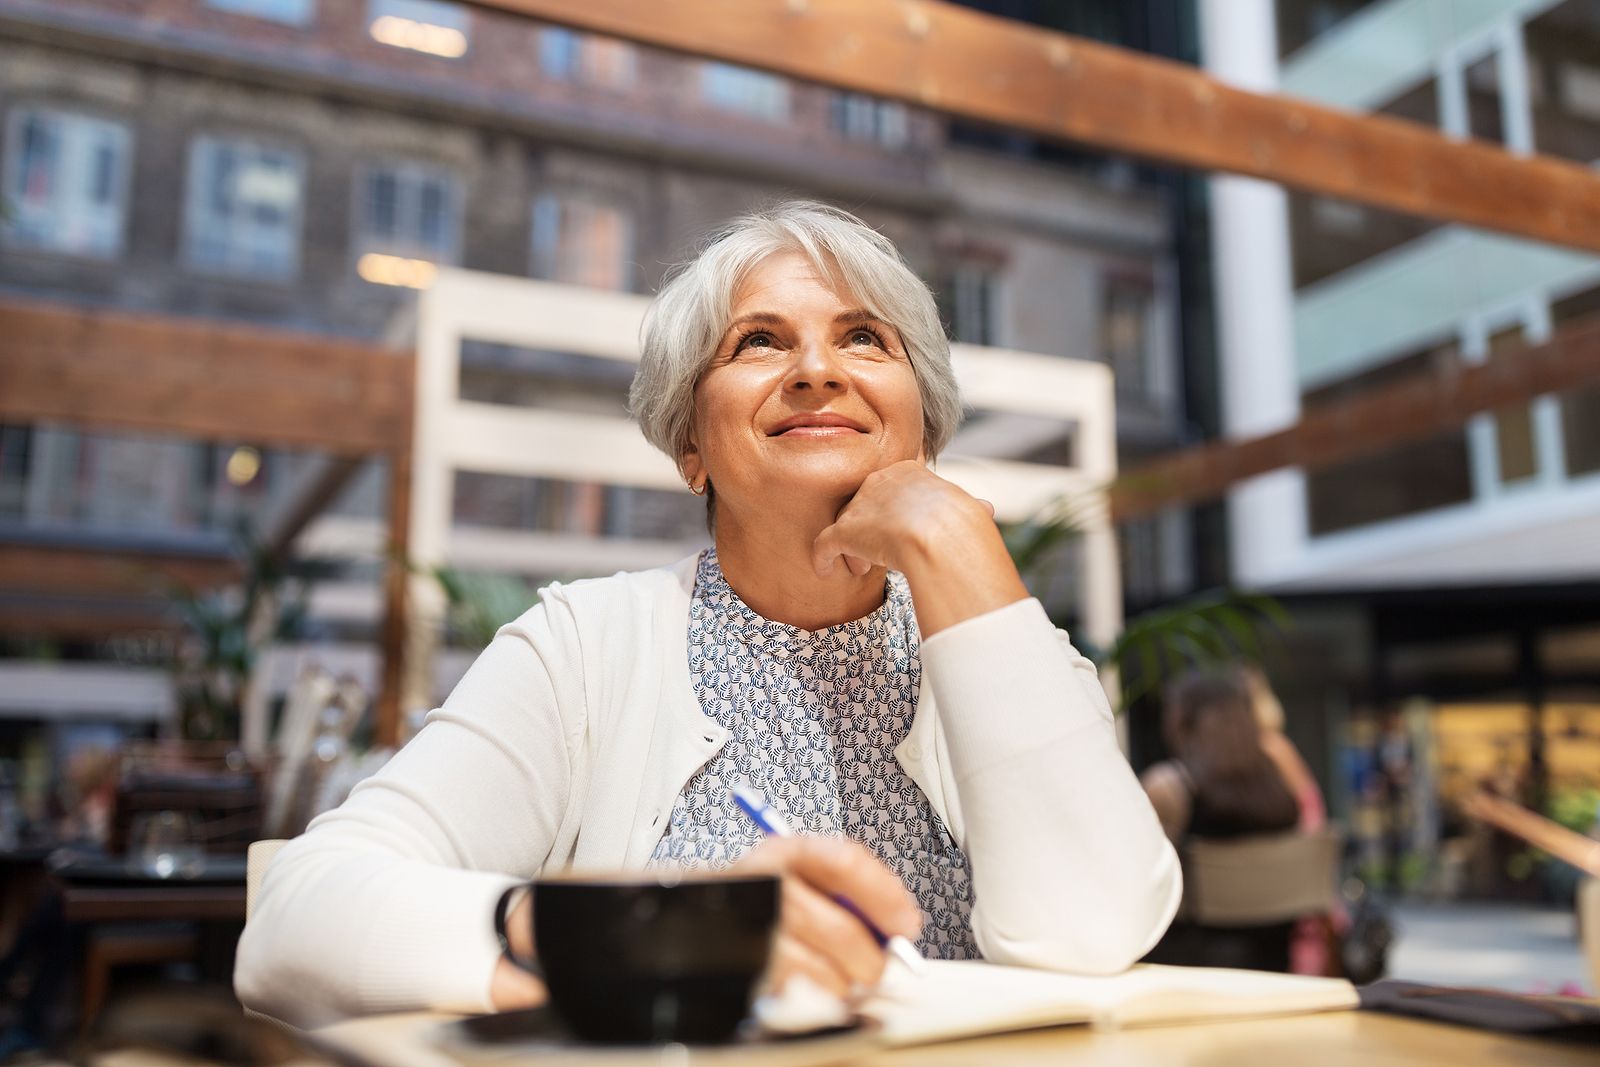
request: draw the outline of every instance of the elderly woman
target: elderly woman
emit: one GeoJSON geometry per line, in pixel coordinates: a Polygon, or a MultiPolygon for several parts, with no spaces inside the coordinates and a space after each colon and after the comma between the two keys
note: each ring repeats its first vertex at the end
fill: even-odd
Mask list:
{"type": "Polygon", "coordinates": [[[525,879],[570,867],[631,871],[664,867],[756,867],[783,874],[783,909],[771,980],[801,975],[839,992],[877,980],[885,958],[861,922],[832,900],[847,895],[885,932],[914,937],[923,953],[1097,973],[1125,969],[1160,938],[1181,896],[1177,858],[1117,745],[1110,711],[1093,669],[1027,593],[985,505],[929,469],[961,417],[948,347],[931,295],[889,241],[844,211],[800,201],[737,220],[664,286],[648,314],[631,405],[648,439],[674,460],[691,492],[706,498],[715,546],[673,567],[544,588],[539,605],[504,627],[421,731],[386,768],[279,854],[239,948],[236,985],[244,1004],[301,1022],[417,1006],[485,1011],[537,1002],[538,983],[506,958],[492,918],[500,911],[513,953],[529,953],[525,879]],[[730,802],[727,785],[745,779],[803,835],[766,844],[730,802]]]}

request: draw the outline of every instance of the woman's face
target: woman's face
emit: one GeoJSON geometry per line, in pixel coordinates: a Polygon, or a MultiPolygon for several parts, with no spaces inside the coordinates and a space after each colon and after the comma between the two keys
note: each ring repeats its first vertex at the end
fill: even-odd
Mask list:
{"type": "Polygon", "coordinates": [[[733,297],[729,324],[695,392],[696,412],[683,472],[695,484],[707,477],[717,493],[719,515],[756,515],[780,498],[847,501],[870,473],[893,463],[922,456],[923,414],[918,384],[897,330],[871,316],[851,293],[834,290],[803,254],[775,254],[754,267],[733,297]]]}

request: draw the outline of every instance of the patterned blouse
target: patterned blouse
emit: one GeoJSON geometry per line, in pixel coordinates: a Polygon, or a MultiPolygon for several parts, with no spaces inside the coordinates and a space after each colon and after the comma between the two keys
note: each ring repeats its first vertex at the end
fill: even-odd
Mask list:
{"type": "Polygon", "coordinates": [[[713,547],[700,557],[690,611],[688,649],[691,678],[704,713],[731,732],[725,747],[685,785],[651,861],[659,865],[719,868],[732,863],[761,841],[759,831],[734,805],[727,786],[747,781],[802,834],[848,835],[864,843],[898,874],[915,895],[925,916],[919,949],[930,958],[978,958],[970,920],[972,897],[970,866],[921,791],[895,760],[894,749],[907,735],[917,703],[920,679],[919,637],[905,577],[891,572],[884,604],[865,618],[813,632],[766,620],[744,603],[727,583],[713,547]]]}

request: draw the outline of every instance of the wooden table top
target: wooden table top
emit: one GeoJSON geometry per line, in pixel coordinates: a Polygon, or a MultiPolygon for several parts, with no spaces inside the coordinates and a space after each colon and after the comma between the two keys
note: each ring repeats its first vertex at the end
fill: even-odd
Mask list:
{"type": "MultiPolygon", "coordinates": [[[[1597,1047],[1512,1036],[1376,1013],[1347,1011],[1320,1014],[1143,1028],[1111,1032],[1067,1027],[810,1060],[859,1067],[970,1067],[1024,1067],[1066,1065],[1077,1067],[1342,1067],[1356,1063],[1364,1067],[1536,1067],[1595,1067],[1600,1058],[1597,1047]]],[[[415,1012],[357,1020],[315,1030],[314,1036],[385,1067],[458,1067],[477,1058],[446,1055],[429,1040],[429,1032],[454,1016],[415,1012]]],[[[606,1065],[728,1063],[728,1058],[657,1049],[633,1054],[602,1050],[561,1060],[606,1065]]],[[[505,1049],[482,1057],[502,1065],[536,1061],[505,1049]]],[[[796,1064],[806,1061],[789,1057],[781,1061],[796,1064]]],[[[751,1064],[767,1059],[750,1056],[751,1064]]]]}
{"type": "Polygon", "coordinates": [[[186,921],[243,922],[245,918],[246,892],[244,886],[184,885],[132,886],[70,885],[63,890],[66,918],[72,922],[108,922],[182,920],[186,921]]]}

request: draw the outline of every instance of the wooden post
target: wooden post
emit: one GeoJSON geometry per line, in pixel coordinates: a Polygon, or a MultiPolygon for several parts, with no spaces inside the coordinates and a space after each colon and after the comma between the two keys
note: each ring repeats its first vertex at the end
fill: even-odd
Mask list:
{"type": "MultiPolygon", "coordinates": [[[[412,448],[409,439],[389,453],[388,503],[387,507],[388,549],[384,578],[385,604],[380,633],[381,675],[376,709],[375,742],[379,746],[398,745],[402,740],[408,642],[411,485],[412,481],[412,448]]],[[[408,410],[405,425],[412,425],[408,410]]]]}

